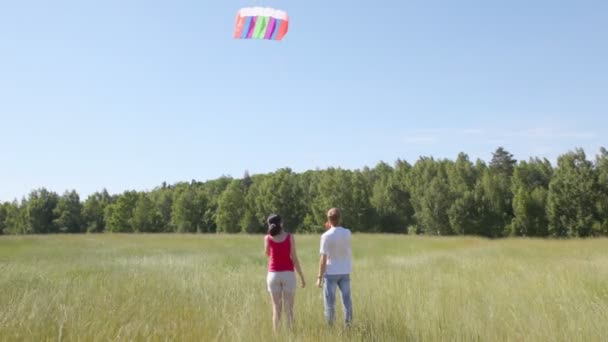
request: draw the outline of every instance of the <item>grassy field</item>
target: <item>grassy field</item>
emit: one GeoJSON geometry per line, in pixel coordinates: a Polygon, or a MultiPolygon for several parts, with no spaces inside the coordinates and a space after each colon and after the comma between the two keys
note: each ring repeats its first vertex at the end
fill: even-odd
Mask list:
{"type": "MultiPolygon", "coordinates": [[[[312,284],[316,273],[318,237],[298,235],[297,241],[302,264],[309,283],[307,288],[298,290],[296,297],[296,330],[290,334],[285,333],[273,340],[293,341],[608,341],[608,240],[567,241],[513,240],[490,241],[476,238],[433,238],[383,235],[354,235],[354,271],[352,278],[355,324],[350,330],[326,328],[323,321],[321,291],[312,284]]],[[[173,340],[179,341],[272,341],[270,298],[265,289],[266,264],[260,236],[148,235],[82,235],[78,236],[52,236],[0,237],[0,340],[59,341],[173,340]]]]}

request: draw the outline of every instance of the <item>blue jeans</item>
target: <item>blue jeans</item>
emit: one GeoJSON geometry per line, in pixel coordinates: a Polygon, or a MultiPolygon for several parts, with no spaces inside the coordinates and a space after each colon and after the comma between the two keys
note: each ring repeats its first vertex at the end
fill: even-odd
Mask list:
{"type": "Polygon", "coordinates": [[[325,318],[330,325],[334,323],[335,315],[336,290],[337,286],[341,292],[345,323],[350,324],[353,318],[353,314],[350,285],[350,278],[349,274],[337,275],[327,275],[326,273],[323,288],[324,296],[325,318]]]}

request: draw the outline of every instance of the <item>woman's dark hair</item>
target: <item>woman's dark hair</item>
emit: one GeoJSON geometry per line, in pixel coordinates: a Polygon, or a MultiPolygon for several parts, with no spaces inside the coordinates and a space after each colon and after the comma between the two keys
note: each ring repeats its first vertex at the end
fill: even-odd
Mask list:
{"type": "Polygon", "coordinates": [[[281,224],[282,226],[282,219],[278,214],[273,214],[268,217],[267,221],[268,225],[268,234],[272,236],[275,236],[281,233],[282,229],[281,224]]]}

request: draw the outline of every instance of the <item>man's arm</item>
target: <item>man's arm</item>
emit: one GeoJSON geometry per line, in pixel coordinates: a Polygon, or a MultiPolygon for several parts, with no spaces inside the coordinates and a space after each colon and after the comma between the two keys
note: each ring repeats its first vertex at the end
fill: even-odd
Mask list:
{"type": "Polygon", "coordinates": [[[323,282],[323,277],[326,271],[327,257],[328,254],[327,237],[324,235],[321,236],[320,245],[320,254],[321,256],[319,262],[319,266],[316,283],[318,287],[321,287],[323,282]]]}
{"type": "Polygon", "coordinates": [[[322,254],[319,261],[319,270],[317,278],[317,282],[316,282],[318,287],[321,287],[323,282],[323,277],[326,271],[327,255],[323,254],[322,254]]]}

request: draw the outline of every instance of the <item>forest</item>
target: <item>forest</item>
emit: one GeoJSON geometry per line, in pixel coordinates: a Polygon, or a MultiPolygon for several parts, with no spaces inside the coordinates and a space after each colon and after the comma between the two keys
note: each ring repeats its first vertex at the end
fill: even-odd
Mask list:
{"type": "Polygon", "coordinates": [[[341,207],[344,226],[355,232],[439,235],[473,235],[495,238],[513,236],[538,237],[587,237],[608,235],[608,152],[603,146],[594,158],[588,158],[583,149],[575,149],[559,156],[555,165],[545,158],[534,157],[526,161],[519,161],[501,146],[493,152],[491,161],[471,160],[467,154],[461,152],[455,160],[421,157],[412,164],[400,158],[391,165],[383,161],[374,166],[353,170],[334,168],[297,173],[289,168],[283,168],[271,173],[251,175],[246,172],[240,179],[227,176],[202,182],[194,180],[170,185],[165,183],[149,191],[128,190],[120,194],[110,194],[105,188],[82,199],[75,190],[59,194],[44,188],[34,189],[23,199],[0,203],[0,234],[88,233],[114,232],[125,233],[265,233],[265,217],[272,213],[283,215],[287,231],[317,233],[322,231],[327,208],[341,207]]]}

